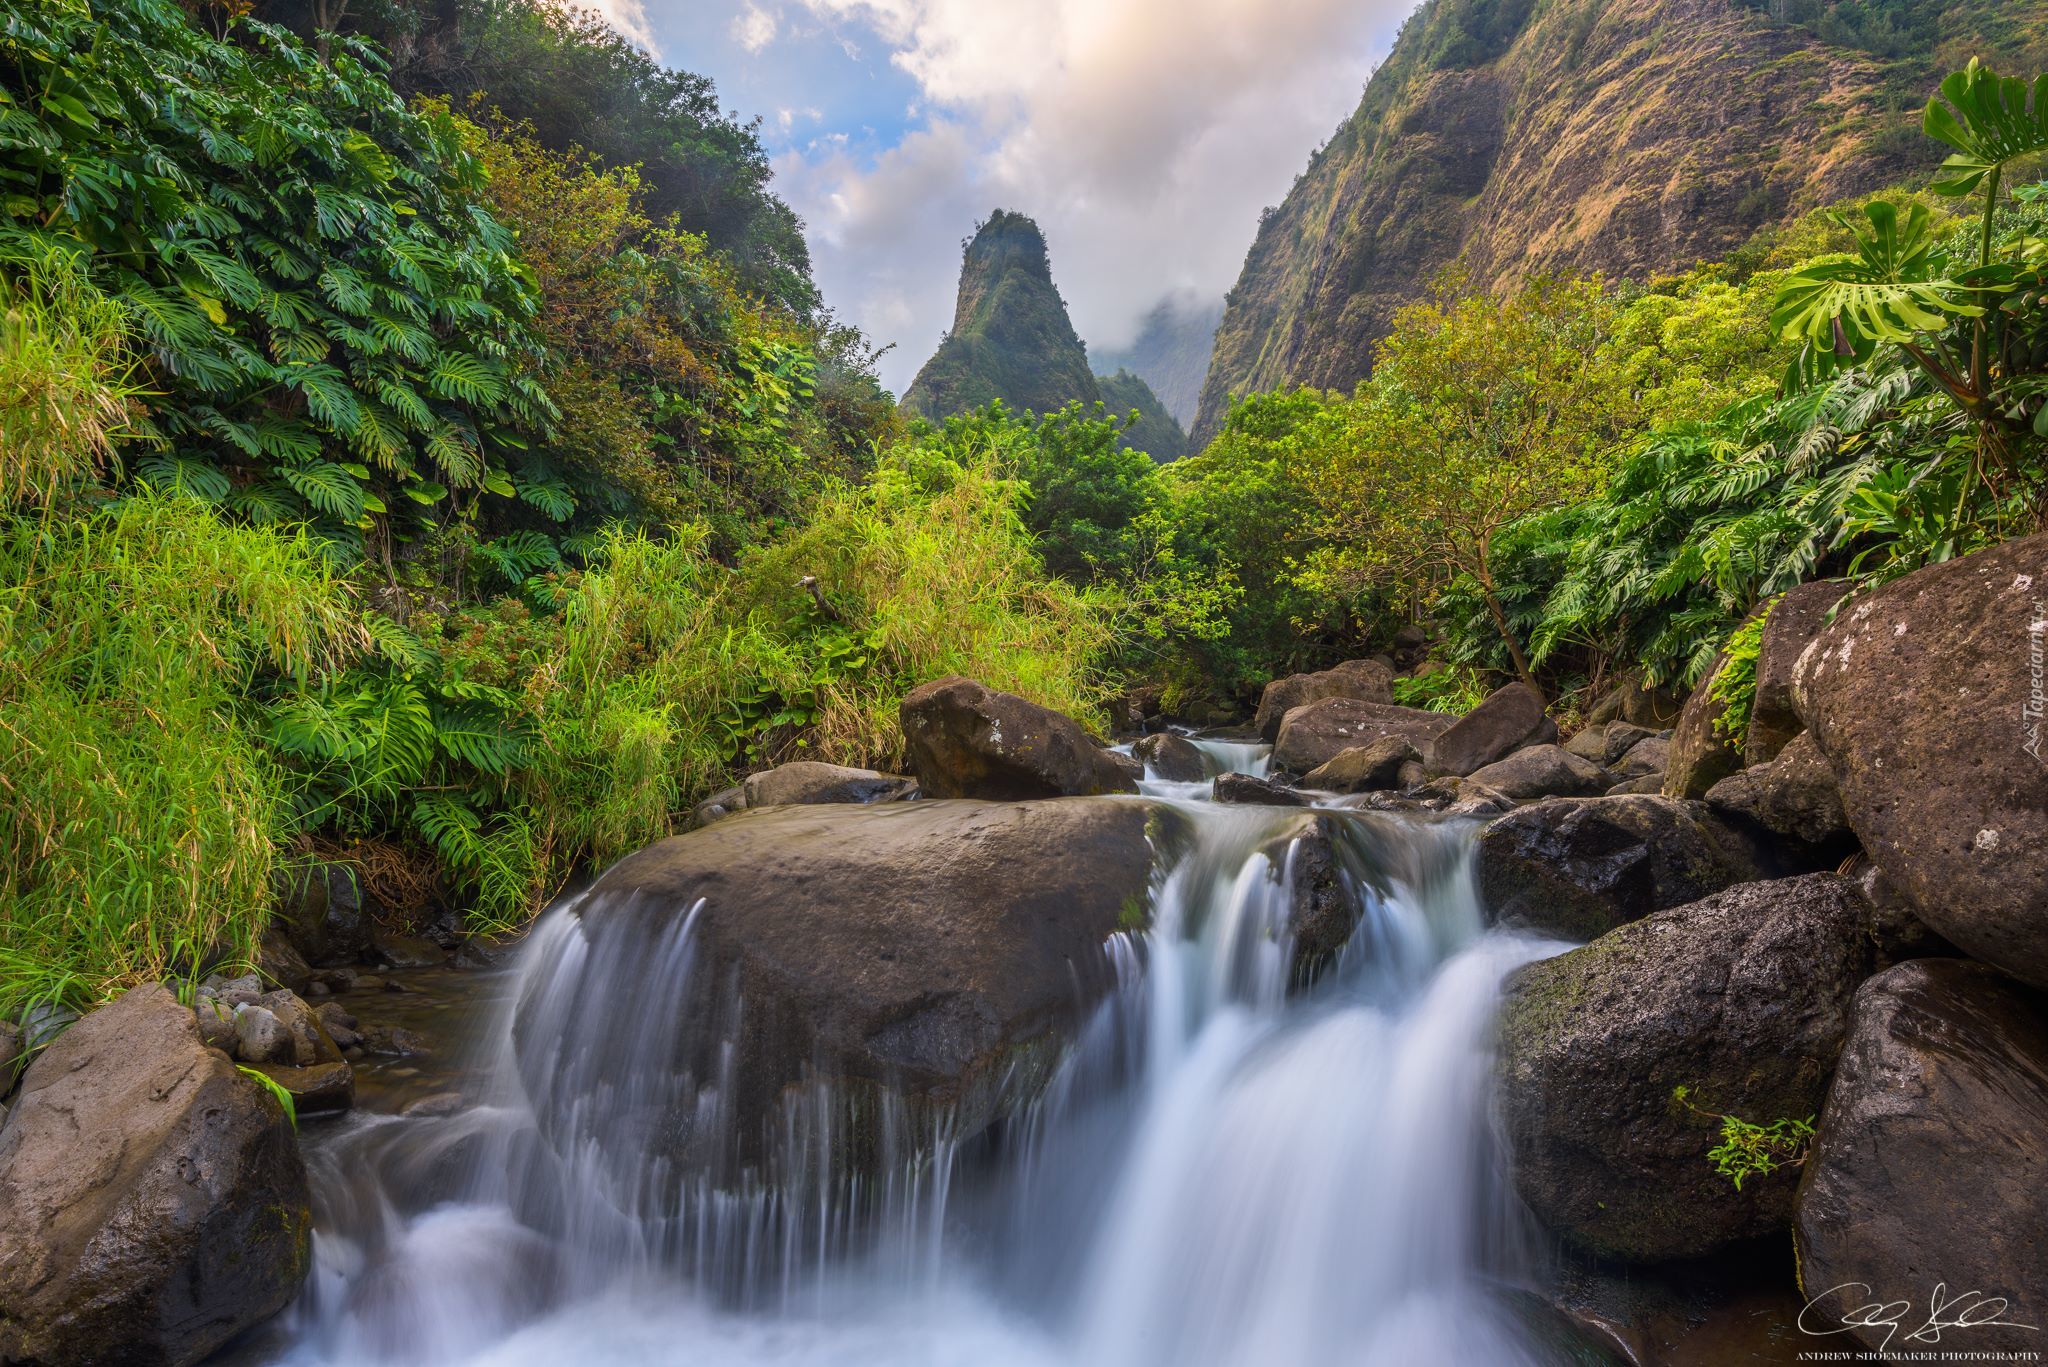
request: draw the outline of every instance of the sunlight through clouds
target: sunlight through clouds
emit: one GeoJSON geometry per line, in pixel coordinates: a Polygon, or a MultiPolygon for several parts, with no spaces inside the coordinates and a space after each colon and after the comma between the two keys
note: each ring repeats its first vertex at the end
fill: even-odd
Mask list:
{"type": "Polygon", "coordinates": [[[1410,0],[810,0],[800,7],[843,32],[872,39],[920,91],[921,120],[892,145],[868,152],[818,142],[778,159],[778,187],[806,218],[825,295],[881,339],[900,343],[889,377],[904,382],[949,324],[960,240],[995,206],[1037,217],[1048,234],[1058,280],[1081,333],[1097,348],[1126,345],[1144,313],[1170,293],[1217,299],[1234,281],[1264,206],[1279,201],[1312,152],[1354,108],[1372,66],[1387,49],[1410,0]]]}

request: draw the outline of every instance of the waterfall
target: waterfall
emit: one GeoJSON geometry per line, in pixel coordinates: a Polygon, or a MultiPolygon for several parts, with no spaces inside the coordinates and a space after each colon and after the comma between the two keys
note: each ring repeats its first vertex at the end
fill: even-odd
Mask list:
{"type": "MultiPolygon", "coordinates": [[[[486,1059],[481,1104],[447,1117],[356,1117],[314,1146],[317,1272],[271,1361],[311,1364],[779,1364],[783,1367],[1239,1367],[1461,1363],[1497,1367],[1558,1361],[1525,1326],[1522,1307],[1541,1280],[1490,1122],[1490,1030],[1502,980],[1515,966],[1563,947],[1485,930],[1473,888],[1469,827],[1361,811],[1332,812],[1359,924],[1347,947],[1310,988],[1295,982],[1287,931],[1293,851],[1274,839],[1300,812],[1219,805],[1175,796],[1193,834],[1155,877],[1152,928],[1110,941],[1115,983],[1042,1086],[993,1133],[964,1145],[869,1098],[859,1118],[823,1087],[790,1102],[787,1153],[773,1180],[714,1184],[657,1153],[715,1157],[729,1141],[727,1078],[674,1065],[674,1021],[716,1033],[731,1002],[693,956],[691,908],[671,918],[657,951],[628,957],[586,941],[572,907],[552,910],[529,938],[486,1059]],[[880,1178],[850,1178],[832,1153],[854,1127],[877,1138],[880,1178]],[[513,1049],[518,1001],[530,1048],[513,1049]]],[[[1262,770],[1264,749],[1207,743],[1219,768],[1262,770]]]]}

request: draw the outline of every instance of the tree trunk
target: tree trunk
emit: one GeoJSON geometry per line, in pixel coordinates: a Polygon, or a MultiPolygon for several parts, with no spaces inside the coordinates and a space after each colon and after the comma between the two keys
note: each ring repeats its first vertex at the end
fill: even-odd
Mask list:
{"type": "Polygon", "coordinates": [[[1542,700],[1547,701],[1546,696],[1534,677],[1532,668],[1521,645],[1510,627],[1503,607],[1495,595],[1491,581],[1482,581],[1482,592],[1499,634],[1506,645],[1517,673],[1524,684],[1542,700]]]}

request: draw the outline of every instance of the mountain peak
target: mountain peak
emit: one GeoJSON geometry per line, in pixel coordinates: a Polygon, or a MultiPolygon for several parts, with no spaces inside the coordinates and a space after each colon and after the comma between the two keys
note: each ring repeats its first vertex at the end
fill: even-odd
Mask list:
{"type": "Polygon", "coordinates": [[[1025,214],[996,209],[965,245],[953,329],[904,394],[904,405],[935,421],[998,400],[1017,410],[1049,413],[1076,399],[1091,404],[1102,398],[1083,347],[1052,278],[1047,242],[1037,224],[1025,214]]]}

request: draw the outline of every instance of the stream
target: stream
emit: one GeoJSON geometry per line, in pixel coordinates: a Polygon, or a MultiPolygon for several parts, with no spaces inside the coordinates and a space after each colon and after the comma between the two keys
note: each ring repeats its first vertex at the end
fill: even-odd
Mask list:
{"type": "MultiPolygon", "coordinates": [[[[324,1367],[352,1364],[642,1367],[1267,1367],[1555,1364],[1583,1360],[1545,1330],[1540,1252],[1513,1196],[1489,1114],[1490,1028],[1504,975],[1565,945],[1487,931],[1474,890],[1469,825],[1352,810],[1341,821],[1359,929],[1313,990],[1288,993],[1285,878],[1263,852],[1288,810],[1207,802],[1207,785],[1146,781],[1146,791],[1183,809],[1196,835],[1155,881],[1152,928],[1110,941],[1118,980],[1038,1095],[997,1131],[967,1144],[881,1118],[889,1172],[877,1189],[817,1172],[773,1190],[710,1191],[650,1155],[645,1117],[672,1113],[682,1087],[716,1133],[716,1089],[668,1074],[660,1033],[692,986],[688,911],[654,958],[593,953],[567,904],[549,911],[504,967],[422,996],[444,1039],[465,1040],[459,1074],[364,1077],[365,1108],[307,1137],[315,1188],[315,1273],[272,1340],[236,1360],[324,1367]],[[558,1041],[544,1064],[522,1067],[511,1045],[513,1012],[523,999],[527,1032],[558,1041]]],[[[1199,740],[1215,770],[1261,773],[1265,747],[1199,740]]]]}

